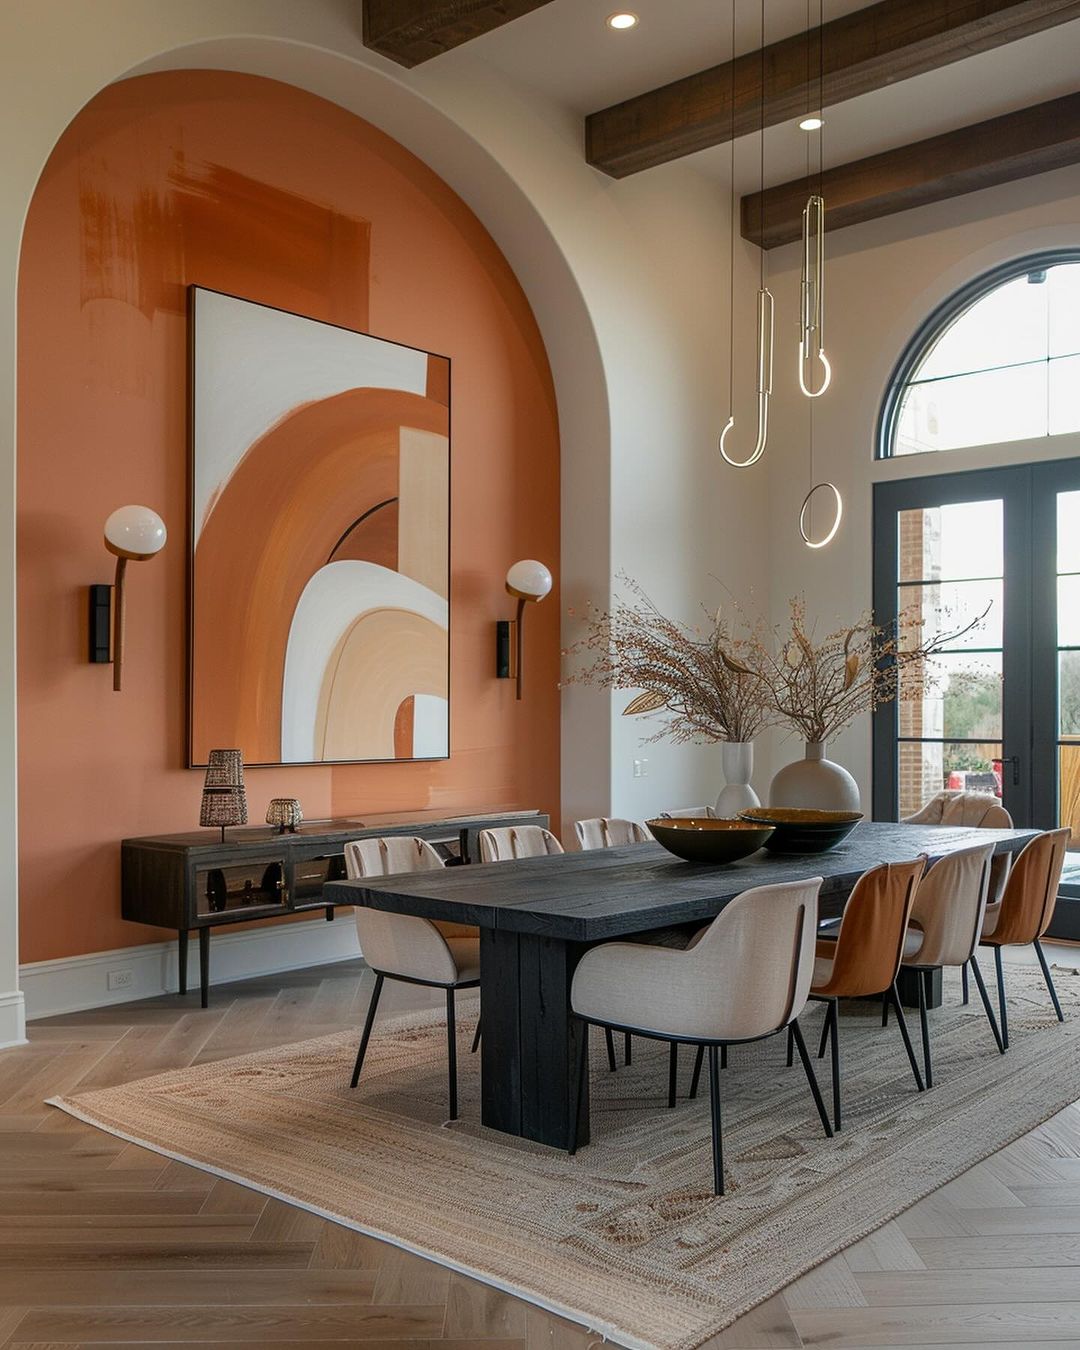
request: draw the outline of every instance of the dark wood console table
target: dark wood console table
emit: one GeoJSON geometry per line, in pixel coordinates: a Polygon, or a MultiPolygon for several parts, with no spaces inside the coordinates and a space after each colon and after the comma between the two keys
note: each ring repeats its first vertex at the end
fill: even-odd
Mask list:
{"type": "Polygon", "coordinates": [[[121,882],[122,915],[125,919],[178,931],[179,991],[187,993],[187,956],[190,931],[199,932],[201,1005],[208,1007],[210,930],[215,927],[255,921],[285,914],[324,910],[327,920],[333,920],[335,905],[349,902],[337,895],[323,897],[325,884],[346,878],[344,844],[350,840],[387,835],[419,836],[435,846],[450,866],[478,860],[477,837],[481,829],[526,824],[548,826],[548,815],[533,811],[483,812],[451,817],[430,811],[306,822],[294,832],[280,833],[268,827],[230,829],[224,842],[208,830],[133,839],[122,841],[121,882]]]}

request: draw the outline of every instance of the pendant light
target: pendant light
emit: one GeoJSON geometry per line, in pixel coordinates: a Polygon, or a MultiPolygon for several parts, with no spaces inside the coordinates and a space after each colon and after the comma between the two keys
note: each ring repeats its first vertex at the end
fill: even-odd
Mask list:
{"type": "MultiPolygon", "coordinates": [[[[735,426],[734,405],[734,260],[736,212],[735,167],[735,74],[736,2],[732,0],[731,80],[729,94],[730,116],[729,299],[729,417],[719,437],[719,451],[724,461],[736,468],[748,468],[761,459],[767,443],[769,406],[772,390],[774,315],[773,297],[765,282],[764,213],[760,217],[760,275],[757,305],[757,435],[754,449],[747,458],[740,460],[732,457],[727,450],[727,439],[735,426]]],[[[765,79],[765,6],[762,0],[760,27],[760,163],[759,167],[760,189],[764,193],[765,79]]]]}

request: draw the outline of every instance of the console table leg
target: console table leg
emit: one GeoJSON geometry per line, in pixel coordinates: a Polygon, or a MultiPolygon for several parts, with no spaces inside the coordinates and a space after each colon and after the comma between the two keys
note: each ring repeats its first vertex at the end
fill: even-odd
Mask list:
{"type": "Polygon", "coordinates": [[[179,992],[182,996],[187,993],[187,975],[189,931],[185,929],[178,929],[178,984],[179,992]]]}
{"type": "Polygon", "coordinates": [[[209,974],[210,932],[209,926],[204,926],[199,929],[201,1004],[203,1008],[208,1008],[209,974]]]}
{"type": "Polygon", "coordinates": [[[326,921],[333,921],[335,914],[334,906],[327,906],[325,910],[325,917],[326,921]]]}

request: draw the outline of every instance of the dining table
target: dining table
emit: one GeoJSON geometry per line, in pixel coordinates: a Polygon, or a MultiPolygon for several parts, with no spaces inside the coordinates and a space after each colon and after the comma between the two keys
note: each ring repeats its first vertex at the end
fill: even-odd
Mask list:
{"type": "Polygon", "coordinates": [[[1037,832],[863,821],[837,847],[815,854],[787,854],[763,849],[739,861],[713,865],[682,861],[654,842],[330,883],[324,890],[333,903],[478,926],[481,946],[481,1120],[486,1127],[562,1149],[572,1136],[571,1117],[578,1099],[577,1143],[588,1142],[588,1090],[577,1094],[575,1069],[588,1029],[571,1011],[571,987],[576,964],[591,945],[712,919],[734,898],[753,887],[821,876],[821,914],[838,914],[860,875],[877,864],[905,861],[924,853],[931,863],[961,849],[992,842],[996,853],[1017,853],[1037,832]]]}

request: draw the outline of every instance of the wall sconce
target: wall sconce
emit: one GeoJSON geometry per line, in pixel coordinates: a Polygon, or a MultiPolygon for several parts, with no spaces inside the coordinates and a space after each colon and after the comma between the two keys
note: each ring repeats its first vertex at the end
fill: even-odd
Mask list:
{"type": "Polygon", "coordinates": [[[515,620],[497,621],[497,677],[502,678],[516,678],[516,699],[522,699],[523,657],[523,616],[527,602],[539,602],[550,592],[553,583],[550,570],[541,562],[529,559],[517,562],[509,568],[506,577],[506,591],[518,600],[515,620]]]}
{"type": "Polygon", "coordinates": [[[121,690],[125,621],[125,587],[126,567],[128,560],[143,561],[156,555],[164,546],[167,536],[166,526],[158,514],[146,506],[130,505],[115,510],[106,520],[104,530],[105,547],[117,558],[114,585],[90,585],[89,660],[94,663],[114,663],[113,689],[121,690]]]}

